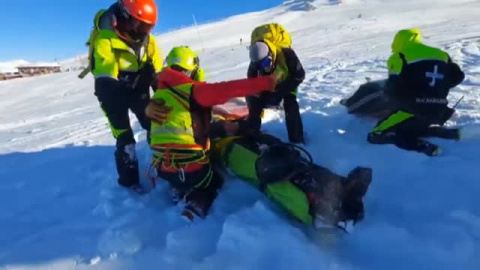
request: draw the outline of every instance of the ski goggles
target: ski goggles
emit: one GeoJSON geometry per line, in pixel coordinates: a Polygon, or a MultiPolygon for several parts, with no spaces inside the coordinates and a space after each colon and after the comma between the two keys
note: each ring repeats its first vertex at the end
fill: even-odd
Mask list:
{"type": "Polygon", "coordinates": [[[271,56],[268,56],[263,59],[258,61],[256,64],[258,69],[262,70],[263,71],[269,72],[273,66],[273,61],[271,56]]]}

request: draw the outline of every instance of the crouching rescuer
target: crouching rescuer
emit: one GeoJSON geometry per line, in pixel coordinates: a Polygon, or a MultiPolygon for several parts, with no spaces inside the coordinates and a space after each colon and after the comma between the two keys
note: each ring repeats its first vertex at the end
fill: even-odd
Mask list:
{"type": "Polygon", "coordinates": [[[379,122],[375,128],[368,134],[368,142],[375,144],[394,144],[398,147],[407,150],[418,151],[430,156],[436,156],[439,152],[438,146],[420,138],[427,137],[437,137],[441,138],[459,140],[460,136],[458,129],[443,128],[444,123],[454,114],[454,109],[448,107],[447,97],[451,88],[455,87],[463,81],[465,76],[459,66],[455,64],[447,53],[439,49],[422,44],[419,31],[415,29],[405,29],[397,33],[392,44],[393,55],[388,60],[389,77],[387,83],[391,104],[394,109],[391,114],[379,122]]]}
{"type": "Polygon", "coordinates": [[[182,215],[193,221],[197,217],[205,217],[217,195],[219,189],[223,183],[223,179],[212,167],[209,155],[210,143],[209,132],[212,115],[211,106],[224,103],[232,98],[258,94],[265,91],[273,91],[277,80],[274,76],[240,80],[210,84],[199,81],[199,59],[189,47],[175,47],[169,53],[166,60],[166,68],[157,75],[157,89],[151,101],[146,110],[146,114],[152,119],[156,119],[156,113],[163,108],[169,107],[168,117],[162,124],[152,120],[150,145],[154,154],[153,163],[157,171],[157,175],[168,182],[171,188],[174,202],[184,201],[186,205],[182,215]]]}
{"type": "Polygon", "coordinates": [[[357,167],[350,172],[347,177],[341,176],[323,167],[313,163],[311,156],[303,149],[295,145],[281,142],[278,138],[267,134],[262,134],[255,136],[240,136],[223,138],[214,141],[213,145],[215,161],[221,162],[234,174],[255,186],[263,192],[271,199],[277,203],[292,216],[303,223],[317,228],[334,227],[346,229],[347,224],[354,224],[362,220],[364,216],[364,208],[363,199],[372,180],[372,170],[368,168],[357,167]]]}

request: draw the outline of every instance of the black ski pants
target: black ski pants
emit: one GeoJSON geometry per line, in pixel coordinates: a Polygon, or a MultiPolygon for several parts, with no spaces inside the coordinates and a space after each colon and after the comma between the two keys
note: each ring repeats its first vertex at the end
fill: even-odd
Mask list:
{"type": "Polygon", "coordinates": [[[291,92],[282,96],[273,102],[278,104],[272,104],[272,100],[271,95],[274,95],[278,93],[269,93],[259,96],[261,97],[251,96],[246,98],[249,114],[247,121],[249,128],[255,131],[260,131],[261,127],[261,116],[264,109],[270,106],[278,106],[282,99],[284,108],[286,125],[290,143],[304,143],[303,125],[299,109],[299,106],[295,92],[291,92]]]}
{"type": "Polygon", "coordinates": [[[399,110],[392,113],[384,119],[380,120],[376,126],[369,135],[368,141],[372,143],[378,143],[382,144],[387,143],[394,144],[398,147],[406,150],[410,150],[422,152],[428,143],[420,138],[435,137],[447,139],[458,139],[458,129],[450,129],[439,126],[433,126],[437,121],[430,117],[422,117],[400,110],[399,110]]]}
{"type": "Polygon", "coordinates": [[[118,183],[123,186],[131,186],[139,184],[139,179],[138,162],[135,153],[135,141],[132,128],[130,125],[129,109],[135,114],[141,126],[149,133],[150,127],[150,122],[145,113],[145,109],[150,99],[148,87],[143,90],[132,89],[125,87],[105,87],[96,83],[95,93],[103,111],[108,120],[111,129],[116,141],[115,159],[119,178],[118,183]]]}

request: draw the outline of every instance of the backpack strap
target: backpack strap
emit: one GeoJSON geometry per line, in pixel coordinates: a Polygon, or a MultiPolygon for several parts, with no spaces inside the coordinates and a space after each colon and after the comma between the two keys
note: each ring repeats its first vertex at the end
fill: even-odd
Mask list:
{"type": "Polygon", "coordinates": [[[268,185],[286,181],[291,181],[303,174],[308,173],[313,167],[313,161],[311,155],[303,148],[293,144],[280,142],[275,144],[270,145],[265,149],[261,151],[255,163],[255,168],[260,185],[258,186],[263,193],[268,185]],[[275,173],[277,169],[283,172],[281,174],[275,173]],[[282,166],[290,167],[286,169],[281,167],[282,166]],[[272,177],[276,177],[273,180],[272,177]]]}
{"type": "Polygon", "coordinates": [[[89,48],[88,59],[88,66],[82,70],[82,71],[78,76],[78,78],[82,79],[92,71],[94,64],[94,58],[93,54],[94,50],[94,42],[100,30],[100,26],[99,23],[102,16],[103,15],[108,11],[104,9],[102,9],[97,12],[94,17],[92,30],[91,30],[89,38],[85,44],[89,48]]]}
{"type": "Polygon", "coordinates": [[[399,55],[403,63],[403,66],[406,66],[408,63],[404,54],[403,53],[399,53],[399,55]]]}

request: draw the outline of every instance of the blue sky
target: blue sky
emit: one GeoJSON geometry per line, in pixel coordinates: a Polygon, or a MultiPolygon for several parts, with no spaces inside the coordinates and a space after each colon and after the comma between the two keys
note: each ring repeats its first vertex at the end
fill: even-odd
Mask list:
{"type": "MultiPolygon", "coordinates": [[[[116,0],[0,0],[3,4],[0,10],[0,61],[6,61],[18,59],[23,59],[29,61],[48,61],[59,60],[72,57],[87,52],[84,43],[88,37],[94,15],[97,10],[110,6],[116,0]]],[[[192,24],[192,13],[194,13],[198,23],[207,22],[242,13],[261,10],[281,4],[284,0],[207,0],[203,1],[193,0],[156,0],[159,10],[159,20],[154,32],[160,32],[192,24]]]]}

